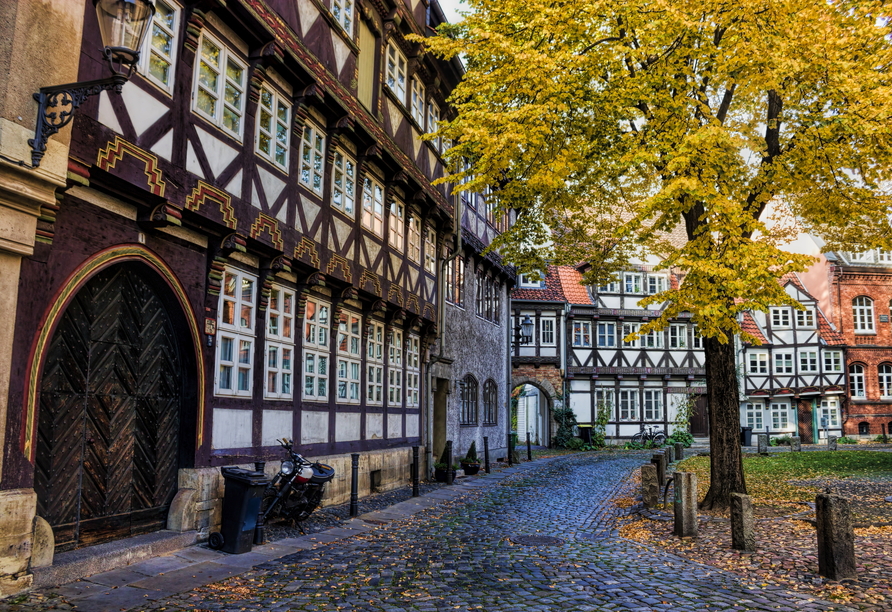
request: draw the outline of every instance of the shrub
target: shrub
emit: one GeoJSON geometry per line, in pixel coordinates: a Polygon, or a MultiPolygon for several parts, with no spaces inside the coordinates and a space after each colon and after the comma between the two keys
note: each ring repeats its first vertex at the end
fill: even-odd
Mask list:
{"type": "Polygon", "coordinates": [[[574,437],[569,440],[566,446],[567,449],[577,451],[585,451],[593,449],[589,444],[585,443],[581,438],[574,437]]]}
{"type": "Polygon", "coordinates": [[[671,444],[682,443],[686,449],[692,446],[695,437],[688,431],[677,430],[666,439],[667,444],[671,444]]]}
{"type": "Polygon", "coordinates": [[[873,440],[874,442],[883,443],[888,443],[888,436],[886,436],[881,434],[876,436],[873,440]]]}
{"type": "Polygon", "coordinates": [[[472,441],[472,442],[465,456],[461,460],[462,462],[467,463],[479,463],[476,448],[476,441],[472,441]]]}
{"type": "Polygon", "coordinates": [[[642,443],[631,441],[626,442],[623,448],[629,450],[638,450],[653,449],[660,448],[661,445],[657,444],[653,441],[646,441],[642,443]]]}
{"type": "MultiPolygon", "coordinates": [[[[856,439],[847,437],[848,436],[844,436],[837,439],[837,443],[842,444],[857,444],[860,442],[856,439]]],[[[882,435],[877,437],[882,438],[882,435]]]]}
{"type": "Polygon", "coordinates": [[[552,442],[553,447],[568,448],[568,443],[574,438],[573,431],[577,423],[574,411],[568,407],[562,407],[553,409],[553,417],[558,427],[552,442]]]}

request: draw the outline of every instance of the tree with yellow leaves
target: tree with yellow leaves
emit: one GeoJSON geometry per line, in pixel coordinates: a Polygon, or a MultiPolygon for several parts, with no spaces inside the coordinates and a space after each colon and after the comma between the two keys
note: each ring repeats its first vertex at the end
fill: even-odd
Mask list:
{"type": "Polygon", "coordinates": [[[642,333],[661,328],[682,312],[690,312],[705,339],[711,430],[711,486],[702,507],[727,508],[731,492],[746,492],[740,455],[738,391],[732,338],[737,334],[750,341],[737,322],[740,312],[794,303],[777,281],[785,273],[806,270],[814,259],[782,249],[796,230],[821,235],[829,249],[856,251],[892,245],[887,177],[892,163],[892,42],[888,8],[881,2],[850,0],[468,0],[471,10],[459,24],[441,26],[438,36],[423,39],[428,50],[444,58],[462,57],[467,74],[450,99],[457,113],[438,133],[456,143],[445,155],[465,170],[452,178],[470,191],[494,188],[500,210],[517,209],[518,221],[494,246],[523,270],[542,269],[545,258],[555,263],[590,264],[587,283],[600,284],[635,257],[658,255],[664,268],[677,267],[687,272],[682,286],[657,295],[668,303],[660,318],[641,328],[642,333]],[[681,223],[688,241],[673,242],[665,237],[681,223]],[[777,214],[770,224],[764,217],[769,202],[777,214]]]}

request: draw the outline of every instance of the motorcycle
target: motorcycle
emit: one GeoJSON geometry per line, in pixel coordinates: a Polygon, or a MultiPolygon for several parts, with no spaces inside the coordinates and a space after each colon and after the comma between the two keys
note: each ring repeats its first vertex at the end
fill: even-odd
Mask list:
{"type": "Polygon", "coordinates": [[[335,469],[323,463],[309,461],[293,449],[293,440],[284,438],[279,441],[282,447],[289,455],[289,459],[282,462],[279,473],[275,476],[265,492],[261,505],[261,516],[264,524],[274,517],[294,521],[303,534],[302,524],[321,503],[325,485],[335,477],[335,469]]]}

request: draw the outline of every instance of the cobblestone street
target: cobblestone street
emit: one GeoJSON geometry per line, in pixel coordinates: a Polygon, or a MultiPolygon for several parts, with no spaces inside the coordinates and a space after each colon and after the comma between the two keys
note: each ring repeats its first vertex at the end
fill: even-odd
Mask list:
{"type": "MultiPolygon", "coordinates": [[[[587,454],[525,464],[515,471],[473,480],[469,483],[429,494],[452,499],[403,519],[380,524],[372,518],[373,530],[264,563],[248,572],[217,583],[172,596],[158,598],[133,610],[299,610],[314,611],[353,610],[374,611],[497,610],[501,611],[594,610],[844,610],[848,608],[778,589],[745,584],[733,574],[680,559],[616,537],[613,520],[618,511],[607,503],[623,486],[624,476],[641,463],[642,456],[587,454]],[[523,535],[559,538],[555,544],[524,545],[513,540],[523,535]]],[[[145,588],[165,590],[162,576],[155,588],[148,581],[145,588]]],[[[90,610],[85,601],[75,609],[90,610]]]]}

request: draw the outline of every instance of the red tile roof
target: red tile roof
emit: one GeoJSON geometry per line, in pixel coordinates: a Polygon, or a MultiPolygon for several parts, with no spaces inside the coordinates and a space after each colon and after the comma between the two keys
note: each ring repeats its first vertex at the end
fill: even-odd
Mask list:
{"type": "Polygon", "coordinates": [[[743,331],[758,339],[763,345],[768,343],[767,339],[762,332],[755,320],[749,312],[744,312],[741,326],[743,331]]]}
{"type": "Polygon", "coordinates": [[[586,286],[582,285],[582,275],[577,269],[567,266],[562,266],[557,269],[564,295],[570,304],[593,305],[591,298],[586,286]]]}
{"type": "Polygon", "coordinates": [[[516,288],[512,290],[511,299],[513,300],[567,302],[563,293],[556,266],[547,266],[545,278],[545,287],[539,288],[516,288]]]}
{"type": "Polygon", "coordinates": [[[841,333],[835,330],[818,308],[817,314],[818,318],[818,328],[820,337],[829,345],[844,345],[846,343],[841,333]]]}

